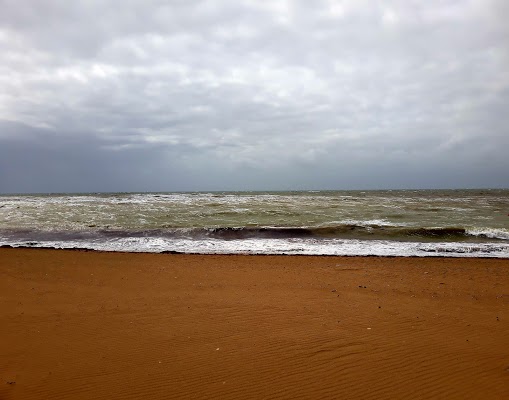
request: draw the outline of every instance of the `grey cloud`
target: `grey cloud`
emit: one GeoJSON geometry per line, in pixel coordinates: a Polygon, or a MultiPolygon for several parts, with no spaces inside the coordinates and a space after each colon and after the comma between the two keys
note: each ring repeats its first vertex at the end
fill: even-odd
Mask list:
{"type": "Polygon", "coordinates": [[[189,2],[179,1],[78,2],[46,1],[3,1],[0,22],[0,50],[5,57],[0,67],[0,120],[16,122],[16,129],[5,123],[0,126],[0,144],[11,179],[0,178],[0,191],[31,191],[34,180],[43,192],[45,183],[54,190],[178,190],[391,187],[508,186],[509,161],[505,155],[509,139],[509,79],[506,71],[509,60],[509,30],[505,21],[509,11],[504,1],[435,1],[418,4],[400,1],[377,4],[361,1],[290,2],[226,1],[189,2]],[[53,173],[54,178],[33,179],[36,172],[59,166],[66,172],[53,173]],[[23,168],[23,154],[32,154],[33,169],[23,168]],[[59,144],[51,149],[44,147],[46,136],[59,144]],[[67,157],[79,148],[86,157],[67,157]],[[91,168],[86,160],[98,158],[91,168]]]}

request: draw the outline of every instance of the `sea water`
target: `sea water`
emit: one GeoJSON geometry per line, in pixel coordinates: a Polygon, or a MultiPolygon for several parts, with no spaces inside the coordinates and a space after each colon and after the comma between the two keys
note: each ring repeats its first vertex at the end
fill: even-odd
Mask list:
{"type": "Polygon", "coordinates": [[[0,195],[0,245],[18,247],[79,248],[111,251],[200,253],[221,254],[293,254],[340,255],[509,257],[509,190],[494,189],[490,190],[410,190],[342,191],[252,192],[135,193],[38,194],[30,195],[0,195]]]}

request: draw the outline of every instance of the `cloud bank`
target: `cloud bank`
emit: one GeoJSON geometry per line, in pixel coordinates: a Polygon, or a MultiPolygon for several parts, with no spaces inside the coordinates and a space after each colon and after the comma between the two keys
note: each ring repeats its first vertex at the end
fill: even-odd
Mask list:
{"type": "Polygon", "coordinates": [[[509,3],[495,0],[409,2],[335,1],[98,1],[78,2],[38,0],[20,2],[4,0],[0,17],[0,172],[0,192],[231,190],[347,189],[457,187],[509,187],[509,68],[509,3]]]}

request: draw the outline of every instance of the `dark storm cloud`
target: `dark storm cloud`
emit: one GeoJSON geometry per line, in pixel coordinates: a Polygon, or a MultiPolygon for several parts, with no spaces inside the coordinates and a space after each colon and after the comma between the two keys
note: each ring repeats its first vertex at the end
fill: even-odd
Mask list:
{"type": "Polygon", "coordinates": [[[508,186],[509,104],[509,29],[506,23],[509,11],[506,1],[435,1],[417,4],[405,1],[376,2],[352,1],[208,1],[198,2],[176,1],[78,2],[40,1],[2,1],[0,19],[0,86],[0,150],[1,162],[0,191],[66,191],[336,188],[508,186]]]}

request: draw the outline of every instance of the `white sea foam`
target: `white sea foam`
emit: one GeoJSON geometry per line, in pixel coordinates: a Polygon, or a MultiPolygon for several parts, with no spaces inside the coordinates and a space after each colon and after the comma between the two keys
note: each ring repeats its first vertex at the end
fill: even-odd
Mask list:
{"type": "Polygon", "coordinates": [[[471,229],[466,229],[466,233],[473,236],[479,236],[494,239],[498,239],[509,240],[509,230],[505,229],[487,228],[473,228],[471,229]]]}
{"type": "Polygon", "coordinates": [[[364,220],[348,219],[344,219],[346,220],[334,221],[329,222],[331,223],[323,224],[328,226],[337,224],[338,225],[347,225],[368,227],[372,226],[389,227],[401,227],[409,225],[403,222],[394,223],[386,219],[376,219],[364,220]]]}
{"type": "Polygon", "coordinates": [[[431,243],[401,242],[374,240],[369,241],[329,239],[325,240],[303,239],[255,239],[233,240],[208,239],[198,240],[182,238],[176,239],[140,237],[131,237],[97,241],[91,240],[21,242],[4,241],[0,237],[0,245],[10,245],[15,247],[24,246],[50,248],[85,248],[106,251],[139,252],[151,252],[174,251],[185,253],[214,254],[277,254],[310,255],[361,256],[407,256],[430,257],[476,257],[509,258],[509,244],[477,243],[431,243]]]}

